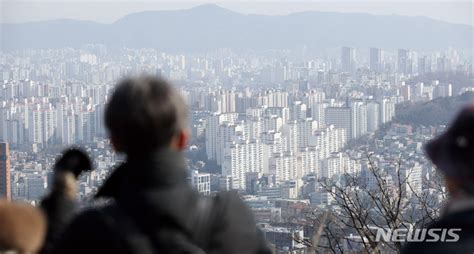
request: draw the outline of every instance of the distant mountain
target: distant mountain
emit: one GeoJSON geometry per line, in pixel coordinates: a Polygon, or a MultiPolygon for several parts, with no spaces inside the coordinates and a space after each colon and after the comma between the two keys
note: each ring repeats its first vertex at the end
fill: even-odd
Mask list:
{"type": "Polygon", "coordinates": [[[32,48],[78,47],[86,43],[102,43],[110,46],[151,47],[169,51],[199,51],[226,47],[236,49],[268,49],[291,48],[302,46],[318,49],[341,46],[395,48],[428,49],[439,49],[451,46],[465,49],[473,47],[474,26],[453,24],[422,17],[390,16],[321,12],[314,11],[297,13],[283,16],[247,15],[234,12],[212,4],[199,6],[188,10],[158,11],[148,11],[128,15],[112,24],[102,24],[94,22],[71,20],[61,20],[15,24],[0,24],[2,48],[6,50],[32,48]]]}

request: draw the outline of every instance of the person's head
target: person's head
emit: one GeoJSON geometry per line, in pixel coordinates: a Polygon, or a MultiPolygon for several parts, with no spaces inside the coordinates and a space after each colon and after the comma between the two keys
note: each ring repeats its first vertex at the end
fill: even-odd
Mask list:
{"type": "Polygon", "coordinates": [[[461,194],[463,195],[474,196],[474,105],[469,105],[464,107],[449,127],[446,132],[428,143],[425,148],[427,154],[429,158],[443,175],[445,179],[448,190],[454,196],[461,194]]]}
{"type": "Polygon", "coordinates": [[[187,126],[187,108],[183,98],[177,90],[169,83],[165,80],[149,76],[143,76],[135,78],[127,78],[118,83],[109,101],[105,111],[105,124],[109,132],[112,144],[115,150],[119,152],[123,152],[129,156],[141,155],[153,152],[162,148],[170,148],[180,150],[185,149],[188,137],[187,126]]]}

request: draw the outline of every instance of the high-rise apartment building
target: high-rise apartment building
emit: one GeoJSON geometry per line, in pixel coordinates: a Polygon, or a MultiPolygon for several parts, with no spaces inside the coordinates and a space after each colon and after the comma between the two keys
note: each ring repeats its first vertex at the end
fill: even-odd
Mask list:
{"type": "Polygon", "coordinates": [[[418,58],[418,64],[417,62],[418,70],[418,75],[424,75],[426,73],[427,69],[427,57],[425,56],[418,58]]]}
{"type": "Polygon", "coordinates": [[[205,140],[207,158],[210,160],[217,160],[217,150],[220,143],[218,139],[219,129],[220,125],[225,122],[234,123],[238,117],[238,113],[225,113],[221,114],[219,113],[215,113],[207,117],[206,125],[205,140]]]}
{"type": "Polygon", "coordinates": [[[245,189],[245,174],[248,172],[266,173],[268,166],[268,158],[266,146],[258,140],[256,141],[248,141],[240,140],[235,142],[227,142],[224,151],[224,159],[222,165],[222,175],[232,176],[232,188],[237,189],[245,189]]]}
{"type": "Polygon", "coordinates": [[[384,99],[379,102],[380,106],[380,115],[379,120],[381,124],[383,124],[387,123],[392,120],[395,115],[395,103],[389,99],[384,99]]]}
{"type": "Polygon", "coordinates": [[[346,47],[342,47],[341,52],[341,70],[344,72],[353,73],[355,70],[355,53],[354,48],[346,47]]]}
{"type": "Polygon", "coordinates": [[[382,67],[382,50],[379,48],[370,48],[370,59],[369,63],[370,65],[370,69],[374,71],[381,71],[382,67]]]}
{"type": "Polygon", "coordinates": [[[437,58],[436,67],[438,72],[444,72],[449,71],[449,62],[446,56],[441,57],[437,58]]]}
{"type": "Polygon", "coordinates": [[[349,107],[330,107],[326,108],[326,114],[325,116],[326,126],[332,125],[336,128],[341,128],[345,130],[346,136],[346,141],[349,141],[352,135],[352,131],[351,108],[349,107]]]}
{"type": "Polygon", "coordinates": [[[8,200],[12,199],[11,198],[10,174],[10,157],[9,144],[7,143],[0,143],[0,198],[5,198],[8,200]]]}
{"type": "Polygon", "coordinates": [[[410,56],[410,51],[406,49],[398,49],[398,59],[397,64],[398,68],[398,72],[404,74],[411,74],[412,72],[412,64],[410,56]]]}
{"type": "Polygon", "coordinates": [[[378,103],[374,102],[371,102],[367,104],[367,131],[370,132],[374,132],[379,128],[380,124],[379,118],[380,116],[379,110],[380,112],[380,107],[378,103]]]}
{"type": "Polygon", "coordinates": [[[351,130],[352,130],[351,137],[352,139],[358,138],[363,135],[367,133],[367,105],[360,101],[357,101],[352,103],[351,108],[351,119],[352,123],[351,130]]]}

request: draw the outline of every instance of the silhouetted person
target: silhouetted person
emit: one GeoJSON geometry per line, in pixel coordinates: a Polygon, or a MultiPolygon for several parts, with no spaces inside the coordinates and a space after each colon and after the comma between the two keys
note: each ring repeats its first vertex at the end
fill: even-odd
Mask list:
{"type": "Polygon", "coordinates": [[[200,196],[188,183],[186,166],[182,150],[186,148],[188,138],[187,123],[187,109],[183,100],[178,91],[165,81],[151,77],[142,77],[124,80],[118,84],[107,106],[105,113],[105,124],[109,131],[111,143],[116,151],[127,155],[126,162],[116,168],[97,193],[97,197],[111,198],[114,202],[104,207],[86,211],[77,216],[54,244],[54,253],[238,253],[268,253],[266,244],[256,226],[250,211],[235,192],[220,193],[214,198],[200,196]]]}
{"type": "MultiPolygon", "coordinates": [[[[441,241],[431,242],[427,240],[417,243],[408,243],[403,252],[408,253],[474,253],[474,104],[464,108],[450,126],[445,133],[428,143],[425,148],[429,159],[433,162],[444,177],[447,189],[449,193],[449,199],[440,218],[429,226],[430,229],[461,229],[454,232],[459,235],[459,240],[454,242],[445,242],[441,241]]],[[[456,237],[446,235],[447,239],[456,241],[456,237]]],[[[429,240],[434,238],[428,236],[429,240]]],[[[440,235],[443,233],[436,231],[440,235]]]]}

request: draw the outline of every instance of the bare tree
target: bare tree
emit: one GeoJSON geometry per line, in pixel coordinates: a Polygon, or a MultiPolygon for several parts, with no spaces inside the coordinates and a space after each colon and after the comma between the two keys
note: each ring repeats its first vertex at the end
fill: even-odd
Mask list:
{"type": "Polygon", "coordinates": [[[326,252],[339,253],[343,252],[346,247],[358,251],[370,253],[378,253],[387,251],[394,252],[401,252],[402,242],[392,242],[376,241],[376,229],[380,228],[390,230],[401,228],[411,230],[425,226],[433,221],[439,214],[441,206],[439,200],[445,198],[446,194],[440,183],[436,181],[425,179],[425,184],[428,188],[421,191],[421,186],[416,186],[412,176],[413,171],[411,165],[404,165],[401,157],[394,161],[392,167],[383,169],[378,167],[370,153],[366,157],[366,169],[359,173],[346,173],[336,177],[319,179],[323,190],[330,194],[334,201],[333,205],[324,210],[313,210],[307,214],[307,223],[313,227],[316,237],[304,243],[312,253],[326,252]]]}

